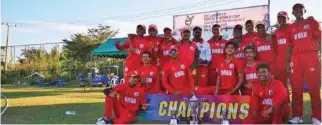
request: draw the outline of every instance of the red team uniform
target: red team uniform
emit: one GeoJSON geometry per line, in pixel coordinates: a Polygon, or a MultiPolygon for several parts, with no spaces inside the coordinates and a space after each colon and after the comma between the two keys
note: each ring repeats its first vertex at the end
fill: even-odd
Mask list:
{"type": "Polygon", "coordinates": [[[244,35],[243,35],[242,39],[243,37],[243,42],[250,43],[255,42],[255,38],[259,36],[259,33],[255,32],[251,32],[253,33],[247,33],[244,35]]]}
{"type": "Polygon", "coordinates": [[[157,63],[159,55],[158,56],[159,52],[159,47],[161,44],[163,38],[159,37],[154,37],[149,36],[145,37],[147,38],[150,44],[149,47],[150,50],[149,51],[153,53],[151,53],[152,55],[152,60],[151,64],[155,66],[157,66],[157,63]],[[152,47],[151,45],[152,43],[152,47]]]}
{"type": "Polygon", "coordinates": [[[169,54],[170,54],[171,46],[176,44],[174,39],[173,41],[172,39],[172,42],[168,43],[167,43],[163,40],[160,46],[160,51],[159,49],[160,55],[159,53],[160,57],[159,55],[160,64],[159,66],[162,71],[164,66],[169,60],[171,59],[169,58],[171,58],[169,54]]]}
{"type": "Polygon", "coordinates": [[[253,90],[253,94],[250,107],[251,107],[250,114],[246,120],[244,121],[251,122],[246,124],[283,124],[283,121],[287,119],[288,118],[290,114],[290,110],[288,105],[287,104],[287,91],[284,86],[281,82],[277,80],[271,79],[266,85],[266,86],[261,85],[259,80],[255,80],[254,83],[253,90]],[[262,116],[262,112],[270,108],[272,106],[276,107],[275,108],[275,112],[274,110],[273,113],[269,114],[270,118],[265,118],[262,116]],[[257,117],[255,118],[252,117],[253,112],[257,112],[257,117]]]}
{"type": "Polygon", "coordinates": [[[256,41],[255,44],[257,55],[259,61],[264,62],[269,64],[271,74],[275,77],[276,75],[276,65],[275,61],[276,55],[274,47],[275,49],[275,47],[273,43],[274,42],[267,42],[266,40],[262,40],[264,39],[257,37],[259,38],[255,38],[256,41]]]}
{"type": "MultiPolygon", "coordinates": [[[[124,71],[124,78],[128,78],[127,76],[127,72],[135,69],[141,66],[141,54],[145,51],[149,51],[150,45],[150,44],[149,40],[145,37],[134,37],[133,39],[134,51],[132,52],[129,51],[126,59],[124,71]]],[[[128,40],[122,45],[117,44],[116,47],[116,48],[120,50],[124,50],[129,49],[129,42],[128,40]]],[[[124,80],[127,81],[127,79],[124,80]]]]}
{"type": "Polygon", "coordinates": [[[139,72],[140,78],[146,78],[146,84],[145,84],[142,86],[144,89],[146,93],[151,94],[159,94],[160,90],[160,76],[158,70],[156,66],[150,65],[152,66],[142,66],[136,70],[139,72]]]}
{"type": "Polygon", "coordinates": [[[312,105],[313,118],[316,118],[321,121],[321,99],[320,95],[321,81],[321,67],[318,55],[319,47],[321,40],[321,32],[320,27],[317,21],[313,20],[305,20],[301,22],[294,22],[289,28],[289,35],[290,39],[289,44],[292,48],[292,53],[290,63],[291,72],[290,77],[292,88],[292,106],[293,114],[292,112],[293,117],[303,117],[303,85],[304,77],[307,81],[307,85],[311,99],[312,105]]]}
{"type": "Polygon", "coordinates": [[[190,68],[194,62],[195,60],[197,46],[194,42],[188,43],[183,43],[181,42],[178,49],[179,49],[179,59],[186,63],[186,65],[190,68]]]}
{"type": "Polygon", "coordinates": [[[202,39],[200,42],[191,41],[194,42],[197,46],[198,51],[199,49],[199,59],[201,59],[206,61],[208,62],[204,64],[200,63],[197,63],[197,71],[196,75],[197,79],[197,86],[205,87],[209,86],[208,83],[208,66],[210,63],[212,59],[211,49],[210,44],[202,39]]]}
{"type": "MultiPolygon", "coordinates": [[[[247,84],[252,83],[254,86],[255,80],[257,80],[256,70],[257,66],[261,63],[257,61],[253,62],[256,63],[252,66],[249,66],[245,65],[244,68],[245,80],[244,84],[247,84]]],[[[241,92],[242,90],[242,95],[252,95],[252,89],[249,89],[245,87],[242,87],[241,92]]]]}
{"type": "MultiPolygon", "coordinates": [[[[220,81],[218,95],[222,95],[232,91],[236,86],[238,82],[238,71],[242,71],[244,70],[243,67],[244,63],[242,62],[244,61],[234,58],[233,59],[231,62],[227,63],[224,60],[220,62],[218,69],[217,67],[217,72],[220,78],[220,81]]],[[[236,95],[238,94],[238,91],[237,91],[233,94],[236,95]]]]}
{"type": "MultiPolygon", "coordinates": [[[[239,46],[236,52],[235,58],[236,57],[238,59],[244,59],[244,48],[249,45],[251,45],[251,43],[242,41],[243,42],[239,43],[239,45],[237,46],[239,46]]],[[[231,42],[229,41],[233,41],[236,39],[234,38],[231,39],[227,41],[231,42]]]]}
{"type": "Polygon", "coordinates": [[[229,42],[221,37],[217,40],[219,41],[215,41],[214,38],[212,38],[207,42],[210,44],[212,56],[212,60],[210,64],[208,65],[209,69],[209,81],[208,85],[213,86],[217,85],[216,84],[217,75],[216,70],[216,69],[221,61],[224,60],[224,55],[223,57],[224,51],[224,47],[227,42],[229,42]]]}
{"type": "Polygon", "coordinates": [[[142,105],[147,104],[146,99],[146,95],[143,88],[137,83],[136,87],[131,88],[128,83],[123,83],[125,84],[119,84],[113,88],[111,92],[117,92],[119,93],[119,97],[114,97],[106,96],[105,101],[105,112],[104,117],[111,118],[112,118],[112,108],[114,112],[114,113],[117,118],[116,119],[112,119],[113,124],[128,124],[134,121],[139,111],[139,109],[142,105]]]}

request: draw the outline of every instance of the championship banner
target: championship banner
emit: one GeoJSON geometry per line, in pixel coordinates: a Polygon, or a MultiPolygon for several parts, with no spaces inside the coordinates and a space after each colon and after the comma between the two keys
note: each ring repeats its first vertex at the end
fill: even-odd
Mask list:
{"type": "MultiPolygon", "coordinates": [[[[214,24],[218,24],[221,26],[222,30],[222,34],[224,39],[228,39],[232,38],[233,27],[238,24],[242,25],[243,27],[243,34],[247,33],[246,32],[244,23],[249,19],[254,21],[255,23],[261,21],[261,22],[265,22],[269,27],[270,25],[269,14],[269,9],[268,5],[263,5],[261,6],[256,6],[244,8],[231,9],[227,10],[223,10],[208,12],[192,14],[179,15],[175,15],[173,18],[174,37],[179,40],[181,38],[180,33],[183,28],[190,29],[191,32],[193,28],[193,27],[198,26],[202,28],[203,29],[202,36],[203,40],[208,40],[213,36],[212,31],[212,27],[214,24]]],[[[193,37],[192,34],[191,37],[193,37]]]]}
{"type": "MultiPolygon", "coordinates": [[[[223,96],[203,95],[199,95],[201,96],[196,95],[197,98],[204,101],[200,107],[199,111],[199,115],[204,123],[220,123],[223,117],[222,112],[224,109],[227,113],[227,118],[229,121],[229,123],[240,124],[241,120],[245,119],[248,115],[249,105],[250,100],[249,96],[223,96]]],[[[152,94],[147,96],[148,102],[150,105],[146,111],[140,113],[137,119],[144,120],[153,120],[166,121],[170,121],[171,117],[171,110],[175,109],[177,113],[176,112],[176,116],[182,121],[186,121],[191,114],[191,110],[189,106],[185,100],[191,98],[191,96],[186,96],[164,95],[152,94]]]]}

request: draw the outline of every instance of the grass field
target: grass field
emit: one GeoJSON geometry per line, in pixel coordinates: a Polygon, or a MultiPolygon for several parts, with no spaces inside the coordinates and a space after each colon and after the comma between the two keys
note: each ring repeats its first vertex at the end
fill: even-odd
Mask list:
{"type": "MultiPolygon", "coordinates": [[[[75,87],[63,87],[65,88],[47,87],[31,86],[27,85],[21,86],[14,86],[6,85],[1,87],[2,94],[9,98],[9,107],[6,111],[1,118],[1,123],[4,124],[71,124],[95,124],[96,120],[103,115],[104,111],[104,95],[102,92],[103,88],[101,87],[93,88],[90,92],[88,87],[84,93],[83,88],[75,87]],[[76,115],[64,115],[64,112],[69,110],[76,111],[76,115]]],[[[305,105],[305,123],[311,123],[310,116],[311,111],[310,106],[310,101],[308,94],[304,94],[305,105]]],[[[159,121],[135,121],[140,124],[147,123],[153,123],[166,124],[169,122],[159,121]]],[[[1,108],[4,104],[3,98],[1,101],[1,108]]]]}

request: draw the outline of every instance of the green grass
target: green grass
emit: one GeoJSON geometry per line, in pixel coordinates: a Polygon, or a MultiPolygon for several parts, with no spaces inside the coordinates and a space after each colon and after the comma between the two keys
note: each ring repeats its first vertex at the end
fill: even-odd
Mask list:
{"type": "MultiPolygon", "coordinates": [[[[1,117],[1,123],[6,124],[63,124],[95,124],[96,120],[103,115],[104,111],[104,94],[102,93],[103,87],[98,87],[94,88],[90,91],[88,87],[86,92],[83,88],[75,87],[66,87],[62,88],[52,87],[47,87],[31,86],[27,85],[21,86],[3,85],[1,89],[3,95],[7,96],[9,99],[9,107],[5,113],[1,117]],[[68,110],[76,111],[76,115],[70,116],[63,113],[68,110]]],[[[311,111],[309,98],[308,94],[304,94],[305,108],[304,112],[305,116],[305,122],[310,124],[310,115],[311,111]]],[[[138,121],[135,123],[150,123],[167,124],[167,121],[138,121]]],[[[4,104],[3,98],[1,101],[1,108],[4,104]]]]}

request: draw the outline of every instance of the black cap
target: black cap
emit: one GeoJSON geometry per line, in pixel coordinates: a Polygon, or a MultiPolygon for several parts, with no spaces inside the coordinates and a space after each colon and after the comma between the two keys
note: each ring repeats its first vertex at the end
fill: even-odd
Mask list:
{"type": "Polygon", "coordinates": [[[304,5],[305,4],[299,3],[295,3],[297,4],[293,5],[293,11],[296,7],[305,8],[304,5]]]}
{"type": "Polygon", "coordinates": [[[201,27],[197,26],[196,25],[193,29],[193,31],[198,30],[202,30],[201,27]]]}
{"type": "Polygon", "coordinates": [[[162,30],[165,32],[169,30],[169,31],[173,31],[168,27],[166,27],[162,30]]]}

